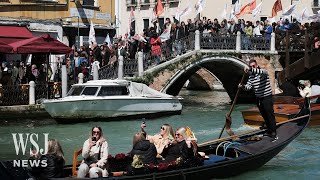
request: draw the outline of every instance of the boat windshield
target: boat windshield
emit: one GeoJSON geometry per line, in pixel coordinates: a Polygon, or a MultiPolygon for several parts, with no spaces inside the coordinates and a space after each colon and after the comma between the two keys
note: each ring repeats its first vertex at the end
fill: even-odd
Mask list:
{"type": "Polygon", "coordinates": [[[100,92],[99,90],[98,96],[112,96],[127,95],[129,94],[128,90],[126,86],[103,86],[102,88],[101,86],[100,92]]]}
{"type": "Polygon", "coordinates": [[[81,95],[94,96],[96,93],[98,89],[98,87],[85,87],[85,88],[81,94],[81,95]]]}
{"type": "Polygon", "coordinates": [[[68,92],[67,96],[79,96],[82,91],[84,87],[85,86],[73,86],[69,92],[68,92]]]}

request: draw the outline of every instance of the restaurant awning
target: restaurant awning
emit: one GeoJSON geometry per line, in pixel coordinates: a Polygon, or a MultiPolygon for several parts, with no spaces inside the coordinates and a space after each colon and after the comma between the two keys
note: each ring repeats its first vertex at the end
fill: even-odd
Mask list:
{"type": "Polygon", "coordinates": [[[13,52],[11,53],[17,53],[22,54],[26,53],[30,54],[35,53],[45,53],[62,54],[66,54],[71,53],[72,49],[59,41],[53,38],[48,34],[44,34],[44,35],[24,40],[9,44],[9,45],[13,47],[13,52]]]}
{"type": "Polygon", "coordinates": [[[0,42],[0,52],[5,53],[11,52],[13,48],[6,43],[5,43],[1,41],[0,42]]]}
{"type": "Polygon", "coordinates": [[[8,44],[19,41],[26,39],[31,38],[33,37],[32,33],[25,27],[9,26],[0,26],[0,41],[1,41],[8,44]]]}

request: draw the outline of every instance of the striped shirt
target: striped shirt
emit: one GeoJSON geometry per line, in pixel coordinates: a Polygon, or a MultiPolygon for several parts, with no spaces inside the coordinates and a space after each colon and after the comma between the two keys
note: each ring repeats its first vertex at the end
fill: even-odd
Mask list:
{"type": "Polygon", "coordinates": [[[266,97],[270,95],[272,95],[272,91],[269,78],[268,73],[266,70],[258,68],[251,68],[249,71],[249,77],[247,82],[245,86],[244,85],[244,89],[248,91],[248,90],[253,89],[255,93],[255,96],[259,98],[266,97]]]}

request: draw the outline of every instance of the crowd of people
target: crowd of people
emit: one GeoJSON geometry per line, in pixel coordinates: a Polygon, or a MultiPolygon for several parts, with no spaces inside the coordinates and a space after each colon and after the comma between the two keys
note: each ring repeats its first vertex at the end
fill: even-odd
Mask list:
{"type": "MultiPolygon", "coordinates": [[[[201,165],[201,157],[198,155],[196,143],[194,139],[190,139],[188,134],[187,128],[181,127],[174,132],[172,127],[168,124],[164,124],[161,126],[159,134],[153,135],[148,135],[144,130],[146,126],[144,122],[141,126],[141,132],[134,134],[133,139],[132,150],[128,154],[132,159],[133,162],[137,158],[145,164],[155,165],[155,166],[161,163],[179,162],[181,166],[186,167],[201,165]]],[[[109,148],[108,143],[104,135],[101,127],[96,126],[91,129],[88,139],[83,143],[82,154],[83,160],[78,168],[77,177],[80,178],[91,177],[89,178],[108,177],[108,162],[109,148]]],[[[31,152],[31,159],[47,160],[47,167],[35,167],[29,168],[30,173],[37,179],[43,179],[64,177],[64,170],[65,158],[60,143],[54,139],[48,141],[48,151],[46,155],[41,155],[31,152]]],[[[132,173],[134,168],[134,164],[128,163],[127,166],[128,171],[132,173]]]]}
{"type": "MultiPolygon", "coordinates": [[[[116,64],[119,56],[123,56],[126,59],[137,59],[137,52],[142,51],[145,55],[145,65],[158,64],[166,60],[167,55],[181,55],[187,51],[186,42],[181,40],[198,30],[205,36],[224,35],[235,35],[238,31],[243,35],[242,42],[243,49],[250,49],[250,37],[257,36],[262,36],[269,40],[273,31],[276,35],[276,39],[283,39],[286,34],[285,32],[289,30],[302,30],[311,28],[317,30],[312,35],[311,39],[314,39],[313,49],[319,48],[319,22],[314,22],[302,24],[295,19],[291,22],[287,19],[283,19],[277,22],[272,23],[267,20],[253,22],[238,18],[237,22],[233,19],[229,20],[223,19],[220,23],[217,18],[212,20],[204,16],[202,19],[197,19],[178,22],[172,22],[170,18],[166,18],[162,26],[156,21],[149,27],[140,32],[131,31],[123,36],[119,35],[113,38],[112,43],[105,42],[100,45],[94,43],[90,46],[81,46],[78,51],[77,47],[73,47],[74,52],[66,56],[66,59],[58,61],[58,68],[52,69],[52,65],[47,66],[45,62],[25,65],[25,62],[14,61],[8,62],[4,59],[1,59],[2,65],[0,69],[0,83],[3,85],[9,85],[23,83],[27,83],[32,80],[41,81],[52,81],[56,82],[61,80],[61,72],[60,67],[62,62],[66,62],[67,68],[68,80],[71,81],[77,80],[78,75],[80,72],[84,74],[85,80],[89,79],[90,74],[92,74],[92,64],[95,63],[100,67],[112,64],[116,64]],[[161,34],[170,27],[170,38],[164,41],[160,37],[161,34]]],[[[276,46],[281,45],[281,40],[278,40],[276,46]]]]}

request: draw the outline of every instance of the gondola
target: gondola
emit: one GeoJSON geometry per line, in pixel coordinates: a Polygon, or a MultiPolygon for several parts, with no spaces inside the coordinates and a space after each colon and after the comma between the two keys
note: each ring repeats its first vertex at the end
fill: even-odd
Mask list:
{"type": "MultiPolygon", "coordinates": [[[[274,103],[274,112],[277,124],[279,122],[281,122],[286,121],[295,116],[300,110],[300,104],[303,103],[303,98],[294,97],[288,96],[275,96],[273,97],[274,103]]],[[[260,113],[258,108],[256,107],[252,107],[254,108],[249,108],[245,110],[241,111],[244,121],[244,123],[250,126],[262,126],[264,122],[263,118],[260,113]]],[[[320,104],[318,103],[311,103],[310,109],[311,111],[312,117],[311,117],[309,125],[319,125],[320,123],[320,104]]],[[[310,97],[308,97],[312,100],[313,98],[317,98],[320,96],[318,95],[310,97]]]]}
{"type": "MultiPolygon", "coordinates": [[[[143,179],[147,180],[156,179],[171,179],[175,180],[180,179],[203,179],[224,178],[233,176],[252,170],[256,169],[262,166],[274,157],[299,135],[307,126],[311,117],[309,100],[306,98],[303,106],[298,114],[293,118],[283,122],[277,123],[277,134],[279,138],[277,141],[272,142],[270,137],[262,135],[267,131],[264,129],[254,129],[246,132],[231,136],[203,143],[198,145],[198,151],[206,154],[202,165],[185,168],[172,168],[165,171],[161,170],[155,170],[152,172],[133,175],[125,175],[125,171],[117,172],[111,172],[109,177],[105,177],[102,179],[143,179]]],[[[109,169],[113,169],[113,165],[111,162],[109,169]]],[[[70,178],[72,175],[70,170],[70,174],[66,176],[70,178]]],[[[0,173],[1,171],[1,165],[0,167],[0,173]]]]}

